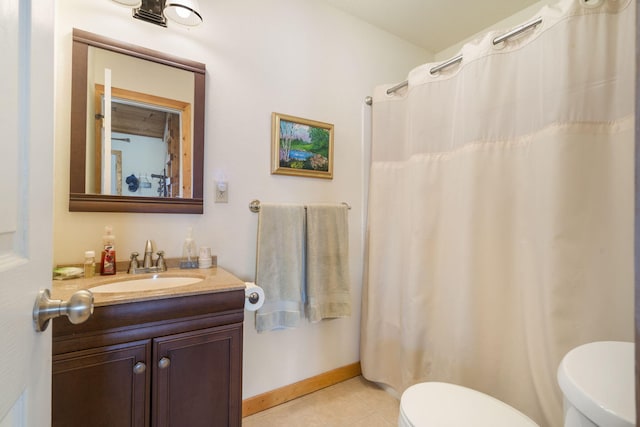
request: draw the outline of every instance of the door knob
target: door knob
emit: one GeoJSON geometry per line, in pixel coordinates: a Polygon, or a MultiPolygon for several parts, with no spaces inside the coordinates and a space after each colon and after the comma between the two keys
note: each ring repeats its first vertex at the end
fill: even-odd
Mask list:
{"type": "Polygon", "coordinates": [[[50,299],[50,293],[48,288],[40,291],[36,300],[33,311],[34,326],[36,331],[41,332],[46,330],[50,319],[58,317],[62,315],[66,315],[71,323],[76,324],[83,323],[93,314],[94,304],[93,294],[87,290],[80,290],[74,293],[68,301],[56,300],[50,299]]]}

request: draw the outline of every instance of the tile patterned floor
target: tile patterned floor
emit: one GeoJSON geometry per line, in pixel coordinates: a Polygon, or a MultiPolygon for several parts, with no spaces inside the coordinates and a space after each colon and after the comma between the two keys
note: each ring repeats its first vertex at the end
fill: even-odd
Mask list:
{"type": "Polygon", "coordinates": [[[242,427],[286,427],[290,426],[313,427],[396,427],[399,411],[399,400],[360,376],[302,397],[243,419],[242,427]]]}

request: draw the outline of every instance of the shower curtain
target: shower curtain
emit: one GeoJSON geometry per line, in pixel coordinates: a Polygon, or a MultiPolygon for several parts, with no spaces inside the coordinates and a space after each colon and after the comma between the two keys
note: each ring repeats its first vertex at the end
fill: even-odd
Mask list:
{"type": "Polygon", "coordinates": [[[445,381],[485,392],[521,410],[542,426],[562,426],[562,395],[556,381],[556,371],[563,355],[578,344],[600,340],[633,340],[633,137],[635,0],[566,0],[540,11],[543,22],[533,30],[494,46],[491,40],[502,33],[492,33],[462,48],[463,62],[431,76],[429,63],[410,71],[408,87],[388,96],[389,85],[376,88],[372,109],[372,145],[361,344],[362,371],[366,378],[389,385],[399,392],[421,381],[445,381]]]}

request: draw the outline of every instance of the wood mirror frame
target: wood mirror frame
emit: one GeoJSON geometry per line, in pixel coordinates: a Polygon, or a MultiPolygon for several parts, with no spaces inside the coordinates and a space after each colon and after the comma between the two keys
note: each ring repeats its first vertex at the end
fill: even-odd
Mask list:
{"type": "Polygon", "coordinates": [[[205,73],[206,69],[204,64],[168,55],[163,53],[118,41],[73,28],[70,149],[70,180],[69,211],[94,212],[180,213],[203,214],[204,126],[205,73]],[[87,137],[87,79],[88,51],[91,46],[193,72],[194,76],[194,90],[192,152],[193,159],[192,172],[192,182],[193,198],[182,198],[140,197],[114,195],[88,194],[85,189],[87,137]]]}

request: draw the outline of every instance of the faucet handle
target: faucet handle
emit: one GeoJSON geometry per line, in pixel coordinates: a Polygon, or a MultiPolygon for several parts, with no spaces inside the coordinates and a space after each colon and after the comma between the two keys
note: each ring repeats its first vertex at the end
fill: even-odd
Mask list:
{"type": "Polygon", "coordinates": [[[157,253],[158,257],[156,260],[156,266],[159,271],[166,271],[167,267],[164,258],[165,251],[158,251],[157,253]]]}
{"type": "Polygon", "coordinates": [[[139,262],[137,258],[139,254],[138,252],[132,252],[130,256],[130,261],[129,266],[127,271],[128,273],[132,273],[133,271],[139,267],[139,262]]]}

